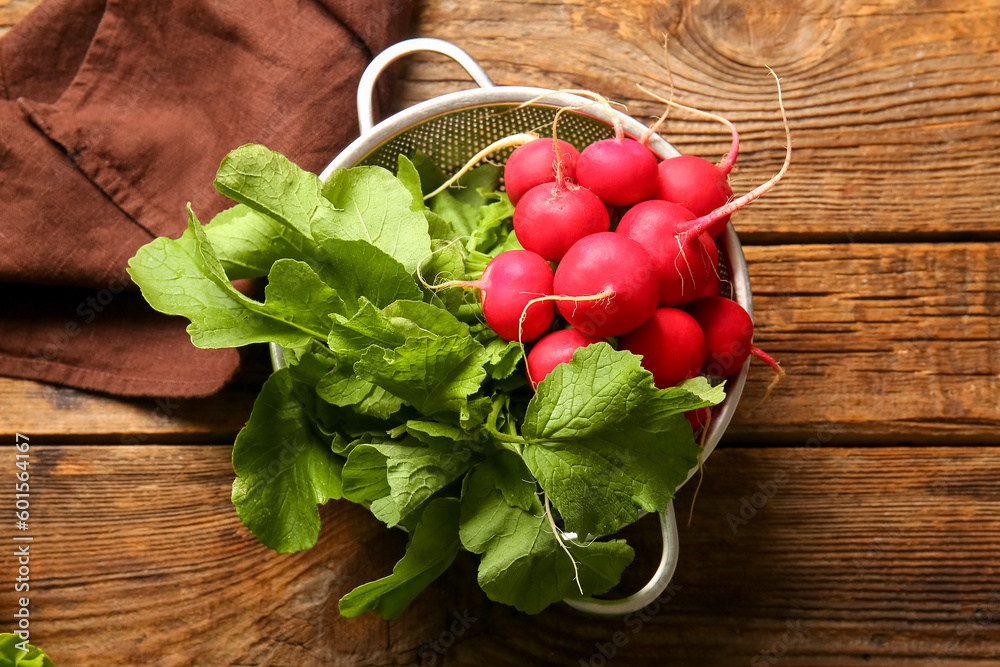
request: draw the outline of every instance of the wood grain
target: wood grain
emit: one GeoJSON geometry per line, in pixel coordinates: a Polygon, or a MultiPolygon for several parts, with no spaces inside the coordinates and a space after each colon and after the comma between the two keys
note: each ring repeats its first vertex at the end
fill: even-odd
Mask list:
{"type": "MultiPolygon", "coordinates": [[[[1000,307],[1000,244],[912,244],[897,245],[869,244],[754,246],[746,248],[754,295],[757,344],[780,360],[788,374],[761,408],[751,411],[763,398],[772,373],[763,363],[753,363],[738,415],[726,433],[726,442],[767,445],[803,443],[821,432],[835,444],[933,442],[996,444],[1000,426],[1000,307]]],[[[118,442],[129,444],[158,441],[230,442],[248,418],[253,400],[269,369],[262,347],[253,351],[236,384],[217,396],[183,401],[157,399],[121,400],[25,381],[0,379],[0,436],[22,431],[44,442],[118,442]]]]}
{"type": "Polygon", "coordinates": [[[115,442],[127,445],[154,442],[214,443],[231,441],[248,418],[254,401],[271,368],[265,345],[249,347],[242,356],[242,366],[233,380],[224,390],[210,397],[182,399],[166,397],[126,398],[22,379],[0,378],[0,436],[10,437],[15,433],[27,434],[38,442],[56,441],[60,443],[115,442]]]}
{"type": "MultiPolygon", "coordinates": [[[[560,2],[418,0],[413,34],[445,38],[467,49],[500,84],[590,88],[627,103],[631,114],[645,121],[661,111],[633,85],[668,90],[664,36],[669,36],[669,63],[679,101],[724,114],[736,123],[744,139],[733,189],[745,192],[777,171],[783,151],[774,87],[762,66],[766,62],[780,73],[793,134],[793,168],[775,190],[734,217],[748,260],[755,294],[757,343],[779,359],[789,373],[764,405],[751,413],[771,375],[754,363],[743,401],[721,449],[709,459],[691,527],[681,525],[681,561],[670,601],[631,619],[597,619],[558,605],[533,618],[488,602],[475,584],[475,561],[464,556],[397,621],[339,618],[336,601],[349,589],[390,572],[406,540],[351,504],[335,501],[322,508],[323,530],[316,549],[282,556],[262,548],[238,521],[230,501],[230,444],[267,372],[266,355],[256,350],[238,382],[214,398],[174,403],[121,399],[0,377],[0,467],[13,470],[12,434],[23,431],[32,437],[32,638],[62,665],[447,665],[453,667],[564,665],[748,665],[938,667],[1000,664],[1000,502],[995,487],[1000,470],[1000,278],[1000,199],[995,186],[1000,168],[1000,4],[987,0],[748,2],[733,0],[571,0],[560,2]]],[[[442,57],[418,54],[402,64],[397,109],[469,85],[466,74],[442,57]]],[[[720,126],[673,114],[664,134],[683,151],[715,159],[729,148],[720,126]]],[[[656,563],[657,529],[650,516],[626,531],[639,556],[621,590],[637,589],[656,563]]],[[[41,1],[0,0],[0,36],[41,1]]],[[[2,549],[0,568],[8,582],[15,567],[11,549],[2,549]]],[[[0,593],[0,618],[12,619],[14,599],[0,593]]],[[[679,515],[686,516],[694,489],[686,487],[678,498],[679,515]]],[[[11,523],[0,523],[0,541],[11,544],[11,523]]]]}
{"type": "MultiPolygon", "coordinates": [[[[385,530],[368,513],[342,501],[324,507],[321,540],[313,550],[292,555],[273,554],[257,544],[240,524],[228,499],[232,476],[228,447],[41,446],[32,448],[31,637],[66,665],[395,665],[599,665],[602,647],[621,665],[715,665],[778,664],[801,665],[922,665],[995,664],[1000,658],[1000,575],[993,562],[1000,547],[1000,501],[994,489],[1000,466],[1000,448],[849,449],[805,446],[789,450],[720,449],[709,459],[691,527],[681,525],[681,559],[670,601],[630,618],[601,619],[581,615],[560,604],[533,618],[488,602],[477,589],[472,559],[463,559],[400,618],[388,623],[370,615],[346,620],[337,615],[336,599],[358,584],[389,572],[404,543],[401,533],[385,530]]],[[[658,529],[650,516],[627,531],[640,556],[622,589],[639,586],[657,559],[658,529]]],[[[687,516],[692,488],[683,489],[678,502],[679,516],[687,516]]],[[[13,600],[0,596],[0,617],[11,618],[13,600]]],[[[14,563],[6,548],[0,566],[8,574],[14,563]]],[[[11,526],[3,523],[0,539],[9,545],[11,526]]],[[[0,459],[11,464],[12,447],[4,447],[0,459]]]]}
{"type": "MultiPolygon", "coordinates": [[[[770,65],[781,75],[793,136],[793,166],[778,188],[733,218],[747,243],[940,238],[1000,239],[1000,204],[994,187],[1000,166],[1000,4],[971,0],[912,3],[908,0],[868,3],[861,0],[751,3],[728,0],[692,0],[671,3],[593,0],[546,3],[481,0],[465,3],[420,0],[417,33],[453,41],[470,52],[499,84],[591,89],[627,104],[632,115],[642,120],[662,112],[636,89],[637,82],[663,94],[669,87],[663,36],[669,36],[670,64],[678,101],[725,115],[736,124],[744,139],[733,183],[735,192],[746,192],[778,171],[784,147],[773,82],[762,65],[770,65]]],[[[468,86],[468,76],[442,56],[414,56],[402,79],[399,107],[468,86]]],[[[718,160],[729,148],[728,133],[718,125],[673,115],[663,134],[683,151],[718,160]]]]}
{"type": "Polygon", "coordinates": [[[21,20],[33,9],[43,1],[41,0],[0,0],[0,36],[9,31],[11,27],[21,20]]]}
{"type": "Polygon", "coordinates": [[[869,244],[747,247],[746,251],[754,294],[756,344],[780,360],[788,373],[763,406],[751,414],[750,409],[761,401],[772,375],[764,364],[752,364],[745,396],[729,435],[733,440],[765,443],[777,440],[802,442],[823,432],[839,446],[851,442],[935,442],[996,444],[1000,426],[1000,283],[995,267],[1000,266],[1000,244],[921,244],[898,245],[869,244]]]}

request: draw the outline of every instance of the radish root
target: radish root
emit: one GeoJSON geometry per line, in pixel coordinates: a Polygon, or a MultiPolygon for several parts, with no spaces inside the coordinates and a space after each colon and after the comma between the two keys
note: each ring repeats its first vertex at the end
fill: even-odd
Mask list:
{"type": "Polygon", "coordinates": [[[755,405],[750,408],[748,414],[751,414],[767,400],[776,386],[785,375],[785,371],[773,357],[756,346],[751,345],[751,354],[759,358],[770,366],[775,371],[775,376],[768,385],[762,398],[755,405]]]}
{"type": "Polygon", "coordinates": [[[463,240],[471,238],[470,234],[465,236],[460,236],[448,242],[430,253],[418,262],[416,273],[417,280],[426,288],[433,290],[440,289],[446,286],[456,286],[443,283],[436,285],[429,284],[422,275],[421,266],[435,254],[442,251],[463,240]]]}
{"type": "Polygon", "coordinates": [[[574,580],[582,596],[584,594],[579,576],[578,566],[576,561],[563,539],[559,530],[556,525],[551,509],[550,501],[547,495],[543,494],[545,510],[547,516],[555,538],[557,542],[562,548],[570,559],[574,572],[574,580]]]}
{"type": "Polygon", "coordinates": [[[769,180],[740,197],[732,200],[726,204],[705,215],[693,220],[690,227],[679,234],[695,233],[700,235],[720,219],[731,214],[755,200],[773,188],[787,171],[791,160],[791,135],[781,91],[780,80],[774,71],[768,66],[768,70],[774,78],[777,85],[778,102],[786,138],[786,152],[784,161],[779,171],[769,180]]]}
{"type": "MultiPolygon", "coordinates": [[[[730,151],[724,157],[718,166],[720,170],[727,175],[732,171],[738,156],[739,146],[739,135],[733,123],[727,119],[719,115],[699,109],[678,103],[672,100],[673,92],[671,88],[671,99],[666,99],[644,88],[641,84],[637,84],[638,88],[648,95],[667,105],[668,109],[672,107],[687,111],[718,122],[726,126],[730,131],[732,139],[730,151]]],[[[666,117],[666,113],[661,118],[666,117]]]]}
{"type": "MultiPolygon", "coordinates": [[[[670,89],[669,99],[672,100],[675,92],[675,88],[668,50],[669,39],[669,35],[664,35],[664,51],[665,61],[670,89]]],[[[658,130],[661,125],[665,122],[669,115],[670,109],[669,103],[662,115],[658,119],[647,131],[639,142],[646,145],[651,138],[658,130]]],[[[641,85],[638,87],[648,93],[641,85]]],[[[654,95],[658,99],[663,100],[654,95]]]]}
{"type": "Polygon", "coordinates": [[[564,187],[566,179],[564,172],[564,167],[562,153],[557,134],[557,124],[562,113],[571,110],[570,108],[560,108],[556,113],[553,119],[552,126],[552,140],[555,157],[555,172],[557,187],[564,187]]]}
{"type": "Polygon", "coordinates": [[[548,301],[571,301],[575,302],[594,301],[598,301],[608,298],[612,298],[616,293],[611,288],[597,294],[577,297],[565,295],[546,295],[530,300],[523,309],[519,319],[518,330],[518,342],[520,346],[522,354],[526,356],[523,339],[523,325],[530,307],[536,303],[548,301]]]}
{"type": "Polygon", "coordinates": [[[490,144],[475,155],[454,175],[448,180],[436,189],[423,197],[424,201],[429,199],[440,193],[455,183],[466,173],[482,160],[492,154],[501,150],[522,145],[539,138],[537,135],[526,133],[521,133],[502,138],[490,144]]]}
{"type": "Polygon", "coordinates": [[[698,466],[699,478],[692,499],[687,524],[689,527],[692,522],[695,505],[704,477],[704,449],[706,444],[708,431],[711,424],[712,416],[711,410],[709,410],[708,416],[702,428],[700,443],[701,450],[698,456],[698,466]]]}
{"type": "MultiPolygon", "coordinates": [[[[564,93],[571,94],[590,99],[602,106],[609,117],[615,133],[615,138],[620,140],[624,139],[624,131],[618,111],[613,108],[616,106],[621,107],[622,110],[627,112],[627,106],[623,104],[613,101],[604,96],[589,90],[579,89],[560,89],[555,91],[539,95],[519,105],[519,108],[532,104],[555,93],[564,93]]],[[[584,108],[585,105],[578,107],[573,107],[570,109],[577,109],[584,108]]]]}

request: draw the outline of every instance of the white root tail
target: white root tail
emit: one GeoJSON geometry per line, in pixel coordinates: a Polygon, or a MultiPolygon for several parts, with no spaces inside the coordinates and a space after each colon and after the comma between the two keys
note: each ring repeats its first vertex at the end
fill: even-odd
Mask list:
{"type": "Polygon", "coordinates": [[[424,201],[428,200],[446,189],[455,183],[466,173],[482,160],[490,155],[503,149],[522,145],[539,138],[537,135],[526,133],[521,133],[502,138],[492,143],[483,149],[469,160],[459,171],[448,180],[436,189],[423,197],[424,201]]]}
{"type": "MultiPolygon", "coordinates": [[[[668,48],[669,44],[669,36],[664,34],[664,55],[669,84],[669,99],[673,100],[675,91],[675,87],[668,48]]],[[[639,142],[646,145],[654,134],[658,131],[660,127],[667,119],[671,108],[668,104],[662,115],[657,120],[647,131],[639,142]]],[[[640,84],[639,88],[648,93],[640,84]]],[[[658,97],[654,95],[658,99],[663,99],[658,97]]]]}
{"type": "MultiPolygon", "coordinates": [[[[738,157],[739,145],[739,135],[733,123],[727,119],[719,115],[675,102],[671,99],[664,98],[644,88],[641,84],[636,84],[640,90],[668,106],[684,110],[721,123],[729,129],[731,134],[731,147],[718,166],[722,173],[728,175],[732,170],[738,157]]],[[[651,129],[657,127],[666,116],[666,111],[651,129]]]]}
{"type": "Polygon", "coordinates": [[[572,94],[590,99],[602,105],[610,119],[615,132],[615,138],[620,140],[624,138],[624,129],[622,125],[619,113],[613,107],[618,106],[627,112],[627,107],[623,104],[609,100],[608,98],[595,92],[583,89],[559,89],[549,93],[545,93],[537,96],[523,103],[519,106],[523,107],[556,93],[563,93],[572,94]]]}
{"type": "Polygon", "coordinates": [[[581,595],[584,595],[581,582],[580,582],[578,566],[576,561],[569,549],[562,538],[559,530],[555,523],[552,513],[549,498],[545,494],[544,499],[545,510],[556,541],[562,548],[570,559],[574,570],[574,582],[576,583],[581,595]]]}
{"type": "Polygon", "coordinates": [[[786,137],[786,152],[783,164],[779,171],[769,180],[742,196],[733,200],[709,213],[692,221],[689,228],[679,234],[692,233],[701,234],[719,220],[731,214],[757,199],[774,187],[787,171],[791,160],[791,136],[785,108],[783,102],[780,81],[776,73],[768,66],[769,71],[774,78],[778,89],[778,102],[786,137]]]}
{"type": "Polygon", "coordinates": [[[608,289],[597,294],[577,297],[565,295],[546,295],[535,298],[527,302],[522,311],[518,325],[518,342],[521,348],[522,355],[526,357],[523,338],[523,327],[527,314],[528,310],[533,304],[548,301],[570,301],[575,302],[598,301],[608,298],[612,298],[615,294],[614,290],[608,289]]]}

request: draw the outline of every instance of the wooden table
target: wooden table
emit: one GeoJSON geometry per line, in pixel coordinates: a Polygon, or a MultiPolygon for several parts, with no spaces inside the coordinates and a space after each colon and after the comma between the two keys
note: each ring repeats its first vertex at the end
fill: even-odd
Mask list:
{"type": "MultiPolygon", "coordinates": [[[[414,33],[451,40],[469,51],[500,84],[594,89],[622,102],[641,120],[661,112],[634,84],[666,91],[665,33],[678,101],[727,115],[743,133],[742,152],[733,188],[744,192],[777,171],[784,147],[766,62],[782,76],[794,145],[792,170],[776,190],[734,217],[749,263],[756,309],[757,343],[779,359],[789,374],[763,407],[750,413],[771,377],[764,365],[753,365],[740,413],[708,465],[691,525],[681,525],[681,559],[670,601],[632,619],[594,619],[558,605],[533,618],[488,602],[475,585],[475,562],[462,558],[398,620],[339,618],[336,600],[355,585],[390,572],[405,540],[347,502],[325,506],[320,545],[296,556],[270,554],[243,529],[230,503],[230,446],[268,369],[263,350],[253,351],[238,381],[218,397],[187,401],[123,400],[25,381],[0,378],[0,457],[10,469],[15,431],[31,436],[33,460],[32,638],[64,665],[817,665],[1000,665],[1000,296],[1000,5],[993,1],[752,3],[738,0],[573,0],[568,3],[420,0],[414,33]]],[[[402,70],[398,107],[469,85],[459,67],[440,56],[412,56],[402,70]]],[[[664,133],[683,151],[718,159],[729,140],[716,124],[674,115],[664,133]]],[[[657,555],[656,524],[643,519],[628,534],[642,555],[625,584],[642,582],[657,555]]],[[[2,23],[12,24],[38,0],[0,2],[2,23]]],[[[14,607],[7,582],[0,601],[0,626],[9,627],[14,607]]],[[[7,545],[0,563],[6,583],[16,569],[7,545]]],[[[693,490],[689,485],[678,497],[679,514],[686,518],[693,490]]],[[[2,522],[0,542],[10,545],[10,521],[2,522]]]]}

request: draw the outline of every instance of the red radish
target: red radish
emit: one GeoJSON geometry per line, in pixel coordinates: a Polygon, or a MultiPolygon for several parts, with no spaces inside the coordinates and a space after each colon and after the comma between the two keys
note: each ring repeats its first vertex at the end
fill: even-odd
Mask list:
{"type": "Polygon", "coordinates": [[[640,224],[644,226],[655,224],[660,232],[664,234],[674,235],[687,229],[692,221],[698,217],[683,205],[656,199],[652,199],[638,203],[626,211],[619,224],[632,225],[640,224]]]}
{"type": "Polygon", "coordinates": [[[742,208],[767,192],[783,177],[789,167],[791,156],[791,140],[789,127],[777,75],[768,68],[778,85],[778,103],[786,137],[786,149],[784,161],[780,169],[772,178],[740,197],[732,200],[706,214],[700,216],[689,223],[685,232],[693,234],[700,234],[707,231],[712,232],[721,232],[724,226],[718,226],[734,212],[742,208]]]}
{"type": "MultiPolygon", "coordinates": [[[[658,199],[680,204],[698,216],[706,215],[727,203],[733,194],[729,176],[737,159],[739,148],[739,135],[734,125],[723,117],[665,99],[643,89],[644,91],[668,105],[704,116],[724,124],[731,131],[731,149],[718,166],[703,158],[689,155],[678,156],[662,161],[658,167],[658,183],[654,197],[658,199]]],[[[728,214],[716,221],[708,231],[713,237],[721,234],[729,220],[728,214]]]]}
{"type": "Polygon", "coordinates": [[[569,323],[587,335],[604,337],[620,335],[637,327],[652,315],[656,308],[659,282],[648,253],[637,243],[623,235],[612,232],[603,232],[584,237],[572,246],[557,266],[553,285],[559,310],[569,323]]]}
{"type": "Polygon", "coordinates": [[[526,361],[526,370],[528,379],[533,389],[558,365],[571,360],[575,351],[580,348],[598,342],[608,342],[606,338],[586,336],[576,329],[570,328],[550,333],[536,342],[527,356],[526,361]]]}
{"type": "MultiPolygon", "coordinates": [[[[658,185],[654,196],[658,199],[681,204],[697,215],[704,215],[725,204],[732,197],[733,192],[728,180],[728,172],[722,172],[720,168],[701,157],[685,155],[665,160],[658,165],[658,185]]],[[[713,237],[720,235],[729,221],[728,214],[712,224],[708,231],[713,237]]]]}
{"type": "Polygon", "coordinates": [[[527,250],[511,250],[499,254],[489,262],[481,277],[477,282],[482,296],[483,316],[495,333],[507,340],[531,341],[538,337],[548,329],[554,317],[554,309],[551,303],[535,303],[525,312],[528,302],[540,296],[553,294],[553,269],[544,258],[527,250]]]}
{"type": "Polygon", "coordinates": [[[657,159],[648,147],[636,140],[617,135],[616,137],[597,141],[584,148],[577,162],[577,183],[593,191],[605,204],[617,206],[628,206],[651,197],[655,193],[657,178],[657,159]]]}
{"type": "Polygon", "coordinates": [[[700,298],[688,306],[687,310],[699,324],[704,332],[706,341],[706,357],[703,369],[706,374],[713,376],[728,376],[738,371],[751,354],[760,358],[770,365],[780,377],[784,372],[772,357],[752,344],[753,328],[752,318],[741,305],[730,299],[718,296],[700,298]]]}
{"type": "Polygon", "coordinates": [[[639,243],[650,255],[659,280],[659,306],[678,306],[707,295],[718,293],[720,285],[718,270],[718,250],[712,238],[705,234],[697,235],[679,235],[677,231],[696,217],[681,205],[659,200],[650,200],[634,205],[623,217],[615,231],[639,243]]]}
{"type": "Polygon", "coordinates": [[[656,387],[663,389],[675,386],[684,380],[695,377],[700,374],[705,359],[706,342],[701,328],[692,316],[681,310],[673,308],[658,308],[650,319],[639,327],[619,337],[618,347],[642,356],[641,365],[652,373],[656,387]]]}
{"type": "Polygon", "coordinates": [[[574,183],[576,178],[576,167],[579,151],[571,144],[562,140],[537,140],[520,145],[514,150],[505,163],[504,172],[505,189],[512,204],[517,204],[526,192],[538,185],[564,179],[574,183]],[[560,148],[562,179],[557,178],[555,141],[560,148]]]}
{"type": "Polygon", "coordinates": [[[598,197],[584,187],[557,182],[552,182],[535,186],[526,192],[516,205],[513,220],[514,230],[518,240],[524,248],[532,251],[551,261],[559,261],[576,241],[593,233],[606,232],[610,229],[610,218],[606,207],[598,197]]]}
{"type": "Polygon", "coordinates": [[[552,295],[554,271],[545,259],[533,252],[519,249],[501,252],[488,263],[479,281],[450,281],[434,285],[421,281],[427,288],[440,289],[448,287],[463,287],[478,288],[481,295],[484,318],[493,331],[506,340],[526,342],[536,339],[548,329],[554,319],[555,309],[551,302],[541,301],[538,297],[552,295]]]}

